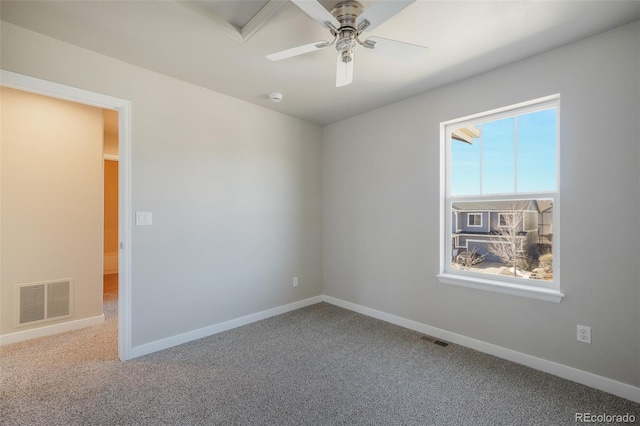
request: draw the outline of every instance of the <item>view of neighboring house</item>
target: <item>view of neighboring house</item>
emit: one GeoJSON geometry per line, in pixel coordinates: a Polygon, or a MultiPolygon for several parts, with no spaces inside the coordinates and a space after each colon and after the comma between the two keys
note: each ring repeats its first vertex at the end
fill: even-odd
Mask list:
{"type": "Polygon", "coordinates": [[[538,250],[539,254],[550,253],[552,252],[553,222],[553,204],[551,200],[539,200],[537,201],[540,212],[538,216],[538,250]]]}
{"type": "Polygon", "coordinates": [[[518,201],[458,202],[452,204],[452,259],[454,260],[462,253],[475,251],[478,256],[485,256],[485,261],[496,262],[502,261],[491,249],[492,245],[504,244],[508,226],[513,226],[516,231],[512,233],[517,242],[519,251],[523,254],[535,259],[541,253],[551,252],[552,230],[552,200],[520,200],[518,201]]]}

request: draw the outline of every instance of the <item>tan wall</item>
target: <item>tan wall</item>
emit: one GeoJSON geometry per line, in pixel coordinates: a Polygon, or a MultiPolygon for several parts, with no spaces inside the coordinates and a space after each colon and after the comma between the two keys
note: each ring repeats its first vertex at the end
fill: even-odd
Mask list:
{"type": "Polygon", "coordinates": [[[104,252],[105,256],[104,261],[104,274],[115,273],[118,271],[117,259],[118,253],[118,161],[114,161],[104,160],[104,252]]]}
{"type": "Polygon", "coordinates": [[[118,155],[118,138],[116,134],[104,133],[104,154],[111,155],[118,155]]]}
{"type": "Polygon", "coordinates": [[[104,141],[103,150],[104,154],[117,156],[119,152],[118,129],[118,115],[117,111],[113,110],[103,110],[104,128],[104,141]]]}
{"type": "Polygon", "coordinates": [[[1,115],[1,146],[0,173],[2,185],[1,200],[1,238],[0,335],[63,322],[99,316],[102,312],[102,148],[103,130],[101,109],[72,103],[2,87],[0,91],[1,115]],[[15,327],[15,285],[66,278],[74,279],[73,318],[29,326],[15,327]]]}
{"type": "Polygon", "coordinates": [[[119,155],[118,126],[118,115],[117,111],[111,110],[103,110],[104,129],[103,152],[108,161],[104,161],[104,255],[103,270],[104,274],[113,274],[118,272],[118,244],[119,240],[118,231],[118,161],[115,161],[119,155]]]}

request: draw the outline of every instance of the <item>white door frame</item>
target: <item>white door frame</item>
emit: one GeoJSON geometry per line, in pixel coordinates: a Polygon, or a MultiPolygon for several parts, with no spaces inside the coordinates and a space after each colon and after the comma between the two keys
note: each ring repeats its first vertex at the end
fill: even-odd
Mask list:
{"type": "Polygon", "coordinates": [[[132,216],[131,211],[131,105],[130,101],[27,76],[0,69],[0,85],[25,91],[106,109],[118,110],[119,139],[119,245],[118,322],[118,353],[121,360],[131,359],[131,344],[132,340],[131,325],[131,220],[132,216]]]}

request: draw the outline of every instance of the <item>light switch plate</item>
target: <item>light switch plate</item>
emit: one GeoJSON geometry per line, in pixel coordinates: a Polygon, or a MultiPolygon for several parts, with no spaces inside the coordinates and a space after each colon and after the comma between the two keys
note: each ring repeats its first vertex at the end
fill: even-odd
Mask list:
{"type": "Polygon", "coordinates": [[[152,225],[152,213],[150,212],[136,212],[136,225],[140,226],[143,225],[152,225]]]}

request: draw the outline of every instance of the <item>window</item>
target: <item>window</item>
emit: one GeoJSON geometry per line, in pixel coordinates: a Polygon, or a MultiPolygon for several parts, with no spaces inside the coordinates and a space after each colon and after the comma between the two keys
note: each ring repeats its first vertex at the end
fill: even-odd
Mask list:
{"type": "Polygon", "coordinates": [[[513,213],[500,213],[499,216],[499,226],[502,227],[507,227],[510,222],[514,220],[513,213]]]}
{"type": "Polygon", "coordinates": [[[545,98],[443,123],[441,145],[443,164],[442,229],[441,270],[439,280],[445,283],[558,302],[563,298],[559,284],[559,195],[558,191],[559,113],[559,95],[545,98]],[[466,225],[458,223],[459,215],[467,216],[466,225]]]}
{"type": "Polygon", "coordinates": [[[482,214],[480,213],[469,213],[467,217],[468,217],[468,223],[467,223],[469,227],[482,227],[482,214]]]}

